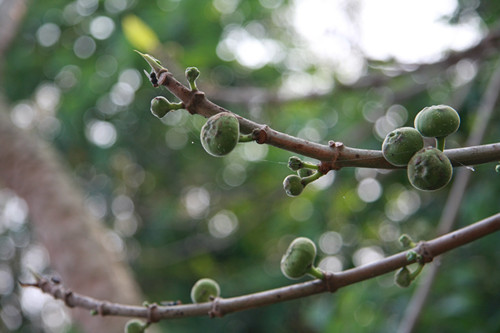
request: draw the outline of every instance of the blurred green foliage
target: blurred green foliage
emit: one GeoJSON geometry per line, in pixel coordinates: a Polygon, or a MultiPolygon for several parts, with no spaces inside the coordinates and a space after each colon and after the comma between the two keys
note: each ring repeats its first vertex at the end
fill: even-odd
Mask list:
{"type": "MultiPolygon", "coordinates": [[[[253,143],[242,144],[226,158],[215,158],[203,152],[198,135],[205,119],[180,111],[169,113],[161,122],[149,112],[150,99],[159,94],[176,101],[164,88],[153,89],[142,72],[147,66],[123,32],[123,18],[133,14],[154,31],[162,46],[149,52],[157,57],[184,82],[183,69],[192,65],[201,69],[199,88],[230,94],[230,87],[244,93],[249,86],[277,92],[292,74],[311,81],[318,73],[334,81],[336,71],[308,54],[307,47],[285,19],[288,1],[168,1],[85,0],[73,1],[32,1],[18,37],[8,52],[4,80],[14,119],[23,103],[35,114],[27,124],[56,146],[84,190],[89,206],[114,232],[119,240],[117,248],[132,267],[148,301],[177,300],[188,302],[192,283],[205,276],[218,280],[224,298],[291,284],[280,272],[279,262],[290,241],[297,236],[311,237],[319,246],[319,256],[334,269],[347,269],[366,261],[401,251],[397,238],[404,232],[416,239],[432,239],[450,186],[435,193],[418,192],[410,187],[403,171],[390,172],[362,169],[345,169],[328,176],[323,186],[310,185],[297,199],[286,196],[281,186],[283,178],[291,173],[285,165],[291,153],[253,143]],[[264,65],[245,66],[219,49],[225,36],[239,29],[259,38],[277,41],[282,48],[281,58],[269,59],[264,65]],[[294,69],[286,54],[305,52],[303,69],[294,69]]],[[[443,67],[431,73],[404,73],[378,85],[360,87],[335,84],[330,94],[309,89],[301,80],[305,94],[318,92],[320,96],[280,103],[263,103],[249,95],[247,104],[215,101],[233,111],[284,132],[323,143],[333,139],[358,148],[380,149],[384,131],[395,126],[412,125],[414,116],[422,107],[434,104],[452,104],[461,112],[462,128],[448,140],[448,148],[462,146],[473,124],[483,92],[497,60],[494,56],[461,62],[474,73],[459,85],[455,83],[460,66],[443,67]]],[[[394,332],[415,286],[405,289],[397,288],[391,274],[339,290],[335,295],[327,294],[228,315],[221,319],[197,318],[181,319],[158,323],[165,331],[180,332],[212,331],[241,332],[394,332]]],[[[494,234],[444,256],[440,273],[424,312],[417,331],[466,332],[494,332],[500,330],[499,275],[500,250],[494,234]]],[[[472,181],[460,210],[458,227],[498,212],[500,189],[493,164],[474,167],[472,181]]],[[[487,28],[497,25],[500,3],[461,1],[449,24],[455,24],[472,11],[479,14],[487,28]]],[[[391,64],[365,58],[363,76],[384,76],[391,64]]],[[[484,143],[499,141],[499,114],[494,115],[484,143]]],[[[37,331],[38,322],[25,318],[17,332],[37,331]]]]}

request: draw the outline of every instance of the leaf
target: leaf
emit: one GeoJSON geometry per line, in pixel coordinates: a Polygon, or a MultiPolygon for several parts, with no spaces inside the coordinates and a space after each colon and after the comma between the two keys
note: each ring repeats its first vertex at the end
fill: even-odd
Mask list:
{"type": "Polygon", "coordinates": [[[155,32],[142,20],[138,17],[132,14],[129,14],[123,18],[122,23],[122,28],[125,36],[132,46],[138,50],[145,52],[150,52],[157,48],[160,43],[159,39],[155,32]]]}

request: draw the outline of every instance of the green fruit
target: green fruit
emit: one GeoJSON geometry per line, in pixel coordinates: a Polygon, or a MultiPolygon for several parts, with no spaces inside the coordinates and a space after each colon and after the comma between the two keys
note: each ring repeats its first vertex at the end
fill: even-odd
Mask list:
{"type": "Polygon", "coordinates": [[[290,175],[285,178],[283,182],[283,186],[285,191],[288,196],[293,197],[300,195],[304,188],[304,186],[302,183],[302,179],[297,175],[290,175]]]}
{"type": "Polygon", "coordinates": [[[310,239],[303,237],[298,237],[289,246],[281,261],[281,272],[287,277],[291,279],[297,279],[311,272],[316,255],[316,246],[310,239]]]}
{"type": "Polygon", "coordinates": [[[127,333],[141,333],[145,332],[146,325],[143,321],[136,319],[132,319],[128,321],[127,322],[124,329],[124,332],[127,333]]]}
{"type": "Polygon", "coordinates": [[[211,301],[215,298],[220,296],[220,288],[217,282],[208,278],[204,278],[197,281],[194,285],[191,290],[191,299],[193,303],[202,303],[211,301]]]}
{"type": "Polygon", "coordinates": [[[210,154],[214,156],[222,156],[227,154],[233,150],[238,142],[240,136],[238,119],[232,113],[226,112],[222,112],[210,117],[201,129],[200,137],[203,148],[210,154]]]}
{"type": "Polygon", "coordinates": [[[385,159],[394,166],[405,166],[414,154],[424,147],[424,142],[420,133],[415,129],[411,127],[403,127],[394,130],[387,135],[382,145],[382,151],[385,159]]]}
{"type": "Polygon", "coordinates": [[[395,283],[399,286],[403,288],[404,288],[408,287],[411,283],[412,280],[410,271],[405,267],[402,267],[395,275],[395,283]]]}
{"type": "Polygon", "coordinates": [[[200,71],[195,67],[188,67],[185,72],[186,78],[187,78],[189,82],[195,81],[199,76],[200,75],[200,71]]]}
{"type": "Polygon", "coordinates": [[[153,114],[154,115],[159,118],[161,118],[165,116],[171,110],[171,104],[165,97],[161,96],[157,96],[151,100],[151,105],[150,109],[153,114]]]}
{"type": "Polygon", "coordinates": [[[297,171],[301,169],[303,166],[303,162],[299,157],[295,156],[291,156],[289,159],[288,163],[288,167],[293,171],[297,171]]]}
{"type": "Polygon", "coordinates": [[[199,75],[200,75],[200,71],[195,67],[188,67],[185,72],[186,77],[190,85],[190,88],[193,90],[197,90],[196,84],[195,82],[199,75]]]}
{"type": "Polygon", "coordinates": [[[307,168],[302,168],[297,171],[297,175],[302,178],[305,178],[310,176],[314,174],[315,170],[307,168]]]}
{"type": "Polygon", "coordinates": [[[399,237],[399,241],[404,248],[408,248],[415,247],[416,245],[412,238],[408,235],[407,234],[403,234],[399,237]]]}
{"type": "Polygon", "coordinates": [[[445,105],[436,105],[434,106],[426,107],[419,112],[415,118],[414,123],[415,128],[425,137],[445,137],[457,131],[460,124],[460,118],[456,110],[449,106],[445,105]]]}
{"type": "Polygon", "coordinates": [[[452,177],[453,169],[450,161],[446,155],[436,148],[428,147],[420,150],[411,158],[408,164],[407,171],[408,178],[410,182],[415,188],[426,191],[438,190],[448,184],[452,177]]]}

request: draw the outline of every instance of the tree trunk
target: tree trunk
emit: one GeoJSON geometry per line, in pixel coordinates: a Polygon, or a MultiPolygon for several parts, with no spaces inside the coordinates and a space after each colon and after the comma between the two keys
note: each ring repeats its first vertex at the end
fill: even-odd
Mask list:
{"type": "MultiPolygon", "coordinates": [[[[47,249],[50,255],[51,266],[61,277],[64,284],[75,291],[101,299],[122,303],[141,304],[140,292],[129,270],[119,259],[104,246],[105,227],[85,208],[83,197],[55,152],[47,143],[30,133],[19,129],[12,124],[7,113],[5,103],[0,102],[0,182],[13,190],[26,201],[29,208],[29,216],[35,236],[47,249]]],[[[79,322],[86,332],[122,332],[126,318],[118,318],[91,316],[87,311],[72,309],[71,312],[75,320],[79,322]]]]}

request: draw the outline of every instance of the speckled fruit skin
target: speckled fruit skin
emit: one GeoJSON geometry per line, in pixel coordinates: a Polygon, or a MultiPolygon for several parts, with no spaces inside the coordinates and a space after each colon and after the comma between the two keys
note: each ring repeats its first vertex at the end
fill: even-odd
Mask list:
{"type": "Polygon", "coordinates": [[[297,175],[289,175],[284,179],[283,184],[284,189],[287,195],[293,197],[300,195],[304,188],[304,186],[301,181],[302,181],[300,177],[297,175]]]}
{"type": "Polygon", "coordinates": [[[219,297],[220,295],[220,288],[217,282],[208,278],[204,278],[197,281],[194,285],[191,290],[191,300],[195,303],[201,303],[208,302],[212,300],[212,298],[219,297]]]}
{"type": "Polygon", "coordinates": [[[436,148],[428,147],[417,152],[409,161],[407,169],[408,178],[411,184],[416,188],[425,191],[433,191],[441,188],[448,184],[451,179],[453,171],[451,163],[445,154],[436,148]]]}
{"type": "Polygon", "coordinates": [[[411,127],[403,127],[394,130],[388,133],[382,144],[382,151],[385,159],[394,166],[404,166],[408,164],[408,162],[415,153],[424,147],[424,143],[423,138],[417,130],[411,127]]]}
{"type": "Polygon", "coordinates": [[[291,279],[298,279],[308,273],[313,264],[316,254],[316,245],[309,239],[304,237],[300,237],[292,241],[281,261],[281,272],[287,277],[291,279]]]}
{"type": "Polygon", "coordinates": [[[434,106],[426,107],[418,113],[414,120],[414,126],[424,137],[445,137],[457,131],[460,125],[460,118],[456,110],[449,106],[445,105],[436,105],[434,106]]]}
{"type": "Polygon", "coordinates": [[[238,119],[233,114],[226,112],[222,112],[210,117],[201,129],[200,137],[203,148],[210,154],[217,157],[226,155],[233,150],[238,142],[240,136],[238,119]]]}

